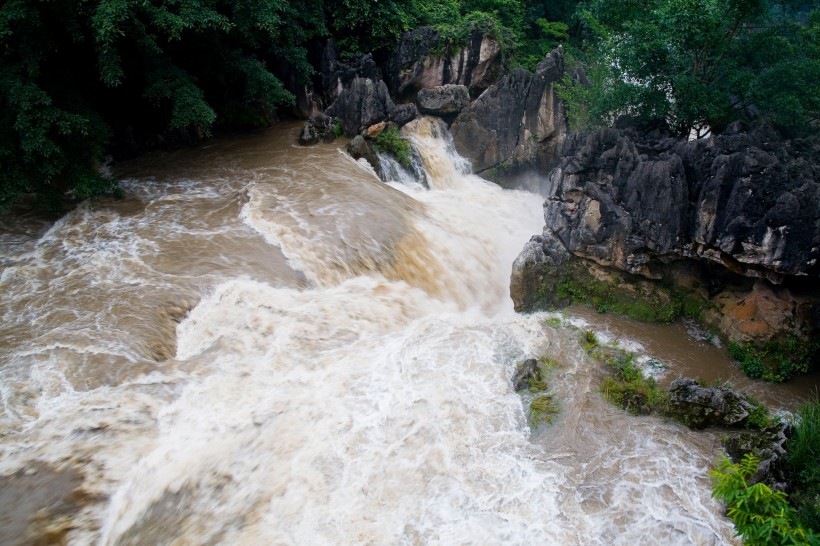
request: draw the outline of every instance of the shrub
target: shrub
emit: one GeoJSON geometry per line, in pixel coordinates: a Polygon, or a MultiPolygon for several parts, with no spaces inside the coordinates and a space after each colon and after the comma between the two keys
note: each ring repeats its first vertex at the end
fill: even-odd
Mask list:
{"type": "Polygon", "coordinates": [[[820,343],[816,340],[802,341],[792,337],[785,340],[772,340],[763,344],[730,342],[728,346],[729,353],[732,358],[739,362],[741,370],[750,378],[773,382],[784,382],[794,375],[808,372],[817,362],[820,351],[820,343]]]}
{"type": "Polygon", "coordinates": [[[406,168],[410,167],[412,155],[412,148],[409,142],[401,138],[397,127],[391,126],[382,131],[374,141],[374,145],[377,151],[381,153],[385,153],[394,156],[401,165],[406,168]]]}
{"type": "Polygon", "coordinates": [[[812,532],[800,526],[795,509],[788,504],[787,495],[781,491],[774,491],[763,483],[749,484],[749,479],[757,470],[759,460],[751,454],[746,454],[740,463],[735,464],[725,457],[710,474],[713,485],[713,497],[724,502],[727,506],[727,514],[734,522],[737,535],[742,536],[746,546],[778,544],[816,544],[818,539],[812,532]]]}
{"type": "Polygon", "coordinates": [[[786,444],[788,465],[794,476],[795,488],[793,499],[797,507],[800,519],[803,525],[816,530],[820,530],[820,399],[816,399],[798,408],[795,417],[795,432],[786,444]]]}

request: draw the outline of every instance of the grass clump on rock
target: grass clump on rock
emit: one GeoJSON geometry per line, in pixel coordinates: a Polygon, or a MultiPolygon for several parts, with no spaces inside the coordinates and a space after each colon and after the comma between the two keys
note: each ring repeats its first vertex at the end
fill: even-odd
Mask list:
{"type": "Polygon", "coordinates": [[[531,421],[534,426],[538,426],[542,424],[551,424],[553,420],[560,410],[552,395],[548,394],[544,394],[534,397],[530,402],[530,411],[531,421]]]}
{"type": "Polygon", "coordinates": [[[391,125],[381,132],[376,138],[374,142],[374,146],[378,152],[392,155],[404,168],[409,168],[411,164],[412,152],[412,148],[409,142],[401,137],[397,126],[391,125]]]}

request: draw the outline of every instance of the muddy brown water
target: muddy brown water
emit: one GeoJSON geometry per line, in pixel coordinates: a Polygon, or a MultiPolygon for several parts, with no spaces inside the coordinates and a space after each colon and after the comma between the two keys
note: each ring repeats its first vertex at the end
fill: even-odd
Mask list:
{"type": "MultiPolygon", "coordinates": [[[[126,199],[85,204],[58,220],[28,215],[0,220],[0,279],[3,319],[0,329],[0,502],[4,503],[0,531],[4,543],[61,542],[72,544],[641,544],[733,544],[733,528],[710,493],[707,469],[721,453],[717,433],[695,433],[677,424],[627,415],[605,403],[597,389],[602,371],[579,347],[577,329],[546,327],[544,314],[515,315],[508,294],[510,265],[525,241],[543,226],[540,196],[505,190],[471,175],[436,124],[423,119],[408,130],[426,168],[430,189],[409,181],[383,184],[368,167],[349,158],[337,144],[294,147],[299,125],[287,123],[258,134],[219,141],[196,150],[152,154],[119,168],[126,199]],[[547,380],[560,412],[552,424],[531,430],[526,417],[530,396],[513,393],[509,379],[519,361],[545,354],[560,362],[547,380]]],[[[725,378],[732,365],[721,350],[692,340],[683,327],[655,329],[572,310],[591,327],[637,344],[676,371],[725,378]]],[[[784,391],[770,399],[790,408],[805,393],[784,391]]]]}

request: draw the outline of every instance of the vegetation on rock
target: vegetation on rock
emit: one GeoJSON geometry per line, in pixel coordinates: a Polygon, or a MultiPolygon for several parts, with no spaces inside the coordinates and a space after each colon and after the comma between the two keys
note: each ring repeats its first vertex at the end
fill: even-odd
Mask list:
{"type": "Polygon", "coordinates": [[[710,472],[713,483],[713,497],[724,502],[727,506],[727,515],[733,520],[738,535],[743,537],[744,543],[748,545],[793,544],[818,544],[818,537],[811,531],[800,525],[797,512],[788,502],[788,497],[783,491],[774,491],[764,483],[750,483],[750,478],[757,472],[759,461],[752,455],[746,455],[741,462],[736,464],[727,459],[723,459],[715,470],[710,472]]]}
{"type": "Polygon", "coordinates": [[[814,367],[820,358],[820,342],[816,340],[802,340],[792,337],[783,341],[779,340],[774,340],[764,343],[744,342],[730,342],[728,348],[730,356],[739,362],[742,371],[750,378],[773,382],[783,382],[795,375],[805,373],[814,367]]]}
{"type": "Polygon", "coordinates": [[[792,435],[786,443],[787,455],[787,463],[793,477],[793,490],[791,498],[798,512],[799,520],[804,527],[820,532],[820,399],[816,399],[800,407],[795,414],[795,429],[792,435]]]}
{"type": "Polygon", "coordinates": [[[406,168],[410,167],[412,156],[412,148],[409,142],[401,137],[398,129],[395,125],[391,125],[381,132],[375,140],[374,146],[378,152],[393,155],[401,165],[406,168]]]}

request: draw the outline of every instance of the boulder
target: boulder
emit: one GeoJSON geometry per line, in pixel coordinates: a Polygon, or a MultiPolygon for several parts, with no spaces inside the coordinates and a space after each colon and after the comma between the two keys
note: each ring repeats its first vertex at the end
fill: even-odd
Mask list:
{"type": "Polygon", "coordinates": [[[357,135],[349,142],[346,148],[348,153],[356,160],[363,158],[370,164],[377,173],[379,172],[379,162],[377,154],[370,143],[360,135],[357,135]]]}
{"type": "Polygon", "coordinates": [[[563,265],[570,259],[570,255],[559,241],[553,237],[551,232],[545,230],[544,234],[533,236],[513,263],[511,276],[510,293],[516,310],[531,309],[537,304],[547,299],[555,300],[555,284],[544,282],[548,279],[557,276],[563,265]],[[542,286],[548,287],[552,294],[543,294],[542,286]]]}
{"type": "Polygon", "coordinates": [[[543,381],[541,370],[536,359],[527,359],[518,366],[512,380],[515,392],[527,389],[529,389],[534,383],[543,381]]]}
{"type": "Polygon", "coordinates": [[[299,143],[303,145],[310,145],[318,143],[319,141],[330,142],[337,136],[336,121],[331,117],[320,112],[315,112],[310,117],[303,127],[299,137],[299,143]]]}
{"type": "Polygon", "coordinates": [[[466,86],[449,84],[426,89],[422,89],[418,94],[416,100],[416,104],[420,113],[428,115],[432,115],[444,118],[453,118],[469,104],[469,93],[466,86]]]}
{"type": "Polygon", "coordinates": [[[563,50],[558,48],[547,56],[537,67],[534,75],[523,69],[516,69],[488,89],[457,117],[451,128],[457,151],[471,161],[474,170],[481,173],[501,166],[508,176],[511,169],[525,170],[536,168],[546,173],[558,162],[560,147],[567,130],[563,106],[555,90],[555,85],[562,80],[564,72],[564,61],[563,50]]]}
{"type": "Polygon", "coordinates": [[[403,126],[415,119],[418,115],[418,111],[415,104],[410,103],[398,105],[388,114],[388,120],[394,123],[399,127],[403,126]]]}
{"type": "Polygon", "coordinates": [[[468,43],[463,47],[445,52],[439,51],[439,33],[429,27],[421,27],[405,33],[389,62],[388,79],[391,90],[400,101],[415,100],[417,93],[422,89],[449,84],[458,84],[467,86],[471,97],[477,97],[490,86],[497,82],[503,71],[503,59],[499,42],[477,29],[472,32],[468,43]]]}
{"type": "Polygon", "coordinates": [[[669,399],[668,410],[675,417],[694,429],[702,429],[708,426],[743,426],[755,406],[748,401],[745,395],[723,387],[703,387],[696,380],[689,378],[678,378],[672,382],[669,388],[669,399]]]}
{"type": "Polygon", "coordinates": [[[731,434],[723,441],[726,450],[731,459],[737,463],[747,454],[752,454],[760,460],[757,471],[750,479],[750,483],[762,482],[777,491],[785,491],[788,486],[788,475],[786,443],[793,430],[792,426],[782,421],[778,421],[759,431],[750,430],[731,434]]]}

